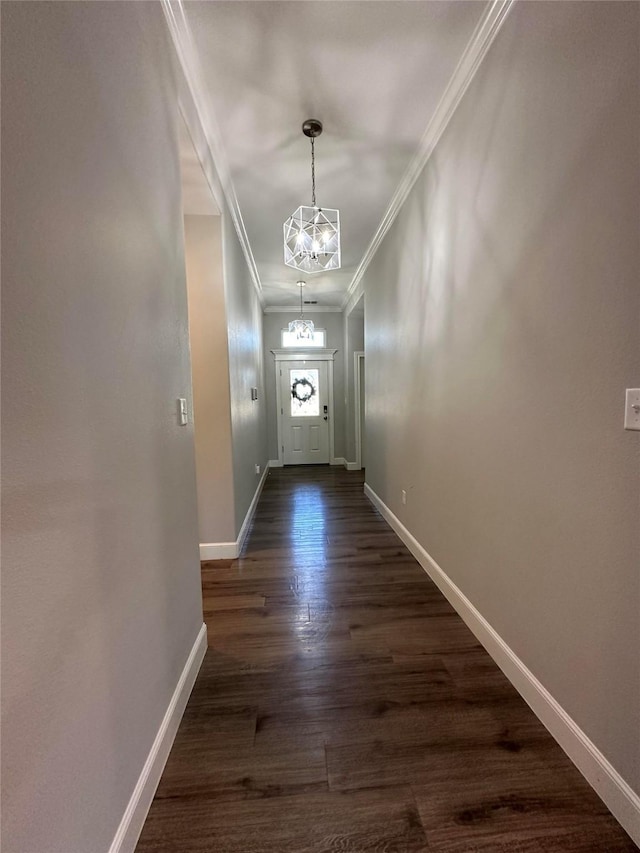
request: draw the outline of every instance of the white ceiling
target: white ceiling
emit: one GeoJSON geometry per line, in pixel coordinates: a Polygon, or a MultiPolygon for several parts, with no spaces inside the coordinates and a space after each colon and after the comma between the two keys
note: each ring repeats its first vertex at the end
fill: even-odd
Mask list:
{"type": "Polygon", "coordinates": [[[317,202],[322,206],[339,208],[342,228],[342,270],[307,276],[306,298],[317,299],[319,305],[339,305],[403,175],[415,153],[426,128],[485,7],[485,3],[463,0],[398,0],[391,2],[344,0],[198,2],[190,0],[183,5],[194,38],[211,111],[215,116],[267,305],[296,304],[298,273],[283,264],[282,223],[301,204],[310,204],[310,143],[300,130],[303,120],[311,117],[321,119],[325,130],[316,143],[317,202]]]}

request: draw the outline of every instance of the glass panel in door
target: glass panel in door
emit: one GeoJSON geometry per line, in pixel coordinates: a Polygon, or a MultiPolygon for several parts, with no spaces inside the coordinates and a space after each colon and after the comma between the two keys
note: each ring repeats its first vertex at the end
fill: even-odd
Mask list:
{"type": "Polygon", "coordinates": [[[289,369],[291,396],[291,408],[290,413],[292,417],[318,417],[320,413],[319,370],[314,368],[308,369],[289,369]]]}

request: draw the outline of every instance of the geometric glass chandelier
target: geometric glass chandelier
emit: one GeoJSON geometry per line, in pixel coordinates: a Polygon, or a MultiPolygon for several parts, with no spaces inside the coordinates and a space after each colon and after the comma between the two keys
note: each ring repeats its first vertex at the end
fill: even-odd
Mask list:
{"type": "Polygon", "coordinates": [[[308,119],[302,125],[303,133],[311,140],[311,206],[301,206],[288,218],[283,227],[284,237],[284,260],[286,265],[307,273],[313,273],[337,269],[341,267],[339,211],[335,209],[319,208],[316,203],[315,180],[315,138],[322,133],[322,123],[315,119],[308,119]]]}
{"type": "Polygon", "coordinates": [[[314,335],[314,323],[310,320],[305,319],[303,315],[303,297],[302,288],[306,285],[306,281],[297,281],[300,291],[300,317],[290,322],[288,326],[289,333],[295,333],[297,340],[304,340],[312,339],[314,335]]]}

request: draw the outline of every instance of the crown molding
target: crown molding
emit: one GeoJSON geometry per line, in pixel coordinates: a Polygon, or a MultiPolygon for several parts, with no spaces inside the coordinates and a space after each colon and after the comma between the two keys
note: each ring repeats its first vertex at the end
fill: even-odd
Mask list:
{"type": "Polygon", "coordinates": [[[351,300],[366,270],[429,159],[506,18],[516,0],[491,0],[476,27],[454,71],[422,138],[416,153],[404,174],[384,215],[356,270],[342,303],[343,308],[356,303],[351,300]]]}
{"type": "Polygon", "coordinates": [[[188,90],[203,130],[206,141],[235,230],[246,260],[253,284],[262,305],[264,302],[263,289],[242,216],[232,179],[218,124],[208,101],[201,68],[191,29],[186,18],[182,0],[160,0],[167,25],[188,90]]]}
{"type": "MultiPolygon", "coordinates": [[[[342,313],[342,307],[334,305],[327,306],[317,305],[303,305],[303,314],[312,313],[342,313]]],[[[300,313],[300,306],[288,305],[276,306],[278,305],[268,305],[263,308],[263,313],[267,314],[278,313],[300,313]]]]}
{"type": "Polygon", "coordinates": [[[355,287],[350,293],[344,305],[344,312],[345,318],[348,318],[356,307],[364,293],[364,283],[361,277],[355,287]]]}

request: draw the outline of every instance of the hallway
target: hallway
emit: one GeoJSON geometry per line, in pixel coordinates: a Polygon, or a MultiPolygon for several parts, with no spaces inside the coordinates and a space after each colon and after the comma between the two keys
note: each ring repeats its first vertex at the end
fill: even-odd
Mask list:
{"type": "Polygon", "coordinates": [[[362,473],[327,467],[274,469],[269,474],[241,558],[203,564],[202,579],[209,647],[138,846],[137,853],[319,853],[323,851],[399,851],[546,853],[565,851],[612,853],[637,849],[386,523],[363,495],[362,473]]]}

